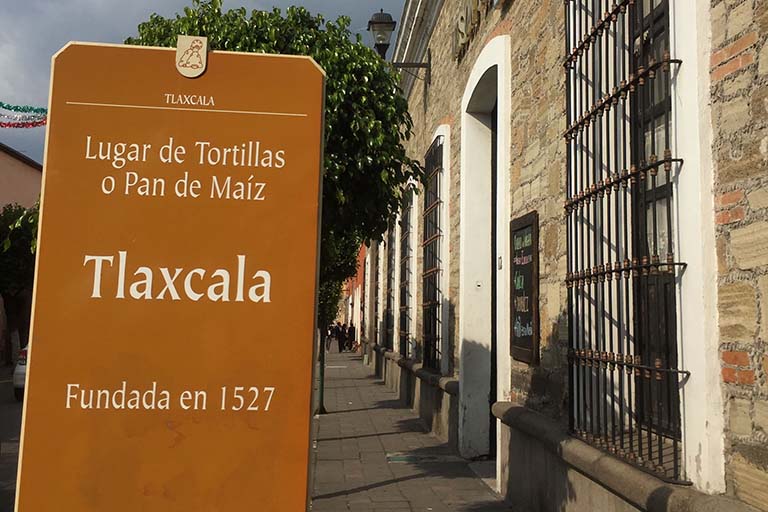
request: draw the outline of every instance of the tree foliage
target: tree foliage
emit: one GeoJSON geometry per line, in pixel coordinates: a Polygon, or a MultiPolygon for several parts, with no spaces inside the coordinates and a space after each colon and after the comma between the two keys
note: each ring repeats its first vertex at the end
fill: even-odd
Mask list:
{"type": "Polygon", "coordinates": [[[402,143],[411,136],[412,124],[407,103],[400,92],[397,72],[371,49],[362,44],[359,36],[353,41],[349,29],[349,17],[341,17],[333,23],[300,7],[289,7],[283,15],[280,10],[247,12],[244,7],[223,12],[220,0],[195,1],[174,18],[165,18],[155,14],[138,26],[138,36],[126,39],[127,44],[174,47],[178,34],[206,36],[211,49],[236,51],[304,55],[312,56],[327,72],[326,98],[321,260],[321,309],[329,311],[336,306],[323,303],[344,280],[355,273],[357,251],[362,241],[379,238],[386,230],[388,221],[400,207],[406,190],[422,176],[421,165],[408,157],[402,143]]]}
{"type": "Polygon", "coordinates": [[[31,289],[33,283],[34,275],[37,230],[39,209],[37,204],[31,208],[27,209],[17,204],[8,204],[0,212],[0,294],[7,297],[18,295],[22,291],[31,289]]]}
{"type": "Polygon", "coordinates": [[[332,323],[337,316],[342,295],[342,283],[335,281],[328,281],[321,284],[319,290],[318,313],[318,326],[322,329],[332,323]]]}

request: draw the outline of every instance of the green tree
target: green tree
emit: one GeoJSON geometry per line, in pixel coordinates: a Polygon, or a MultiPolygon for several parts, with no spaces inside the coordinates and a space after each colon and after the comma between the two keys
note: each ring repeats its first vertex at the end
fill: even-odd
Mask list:
{"type": "MultiPolygon", "coordinates": [[[[0,209],[0,294],[8,321],[8,327],[11,332],[18,330],[21,340],[22,347],[26,345],[28,339],[30,318],[32,290],[34,277],[38,218],[39,209],[37,204],[28,209],[16,204],[9,204],[0,209]]],[[[11,347],[9,343],[3,356],[6,362],[12,361],[11,347]]]]}
{"type": "Polygon", "coordinates": [[[38,214],[39,209],[37,204],[28,209],[16,204],[10,204],[3,207],[0,211],[0,293],[5,297],[14,297],[23,291],[31,289],[33,283],[34,275],[38,214]]]}
{"type": "Polygon", "coordinates": [[[354,40],[349,30],[349,17],[341,17],[333,23],[300,7],[289,7],[283,16],[280,10],[247,12],[244,7],[223,12],[220,0],[196,1],[173,19],[154,14],[138,27],[138,36],[126,39],[127,44],[174,47],[178,34],[206,36],[212,49],[236,51],[304,55],[312,56],[326,71],[326,114],[320,277],[321,285],[320,302],[321,322],[337,305],[324,303],[332,299],[341,282],[355,273],[357,251],[362,241],[380,238],[385,231],[389,220],[401,206],[405,191],[421,178],[422,169],[418,162],[409,158],[402,143],[412,135],[412,124],[407,103],[399,89],[397,72],[371,49],[362,44],[359,34],[354,40]]]}
{"type": "Polygon", "coordinates": [[[332,323],[338,314],[340,301],[342,297],[342,283],[337,281],[327,281],[319,285],[318,317],[319,327],[322,329],[332,323]]]}

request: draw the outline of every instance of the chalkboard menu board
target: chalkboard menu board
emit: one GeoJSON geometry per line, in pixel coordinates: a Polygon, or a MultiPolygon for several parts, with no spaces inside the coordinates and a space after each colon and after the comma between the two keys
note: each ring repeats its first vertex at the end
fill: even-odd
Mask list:
{"type": "Polygon", "coordinates": [[[539,354],[539,257],[538,242],[538,213],[534,211],[510,222],[511,252],[512,256],[511,273],[511,333],[510,348],[511,354],[514,359],[532,364],[538,364],[539,354]]]}

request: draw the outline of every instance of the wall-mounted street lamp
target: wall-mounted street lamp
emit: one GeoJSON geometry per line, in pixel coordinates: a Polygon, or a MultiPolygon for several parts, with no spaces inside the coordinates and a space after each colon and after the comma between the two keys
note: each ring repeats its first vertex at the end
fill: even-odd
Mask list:
{"type": "MultiPolygon", "coordinates": [[[[397,24],[389,13],[384,13],[383,9],[378,13],[374,13],[368,23],[368,31],[371,32],[374,40],[374,47],[383,60],[386,58],[386,53],[390,45],[391,36],[397,24]]],[[[428,86],[431,81],[431,51],[427,50],[427,63],[403,62],[391,62],[395,68],[425,69],[425,81],[428,86]]]]}

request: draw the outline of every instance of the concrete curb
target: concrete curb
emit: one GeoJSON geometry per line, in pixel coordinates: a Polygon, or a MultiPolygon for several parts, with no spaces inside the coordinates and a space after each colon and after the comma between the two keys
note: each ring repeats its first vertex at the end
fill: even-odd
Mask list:
{"type": "Polygon", "coordinates": [[[557,423],[543,415],[512,402],[496,402],[492,408],[492,412],[501,422],[534,438],[573,468],[644,511],[651,512],[758,512],[754,508],[730,497],[706,495],[690,487],[669,484],[587,444],[569,435],[557,423]]]}

